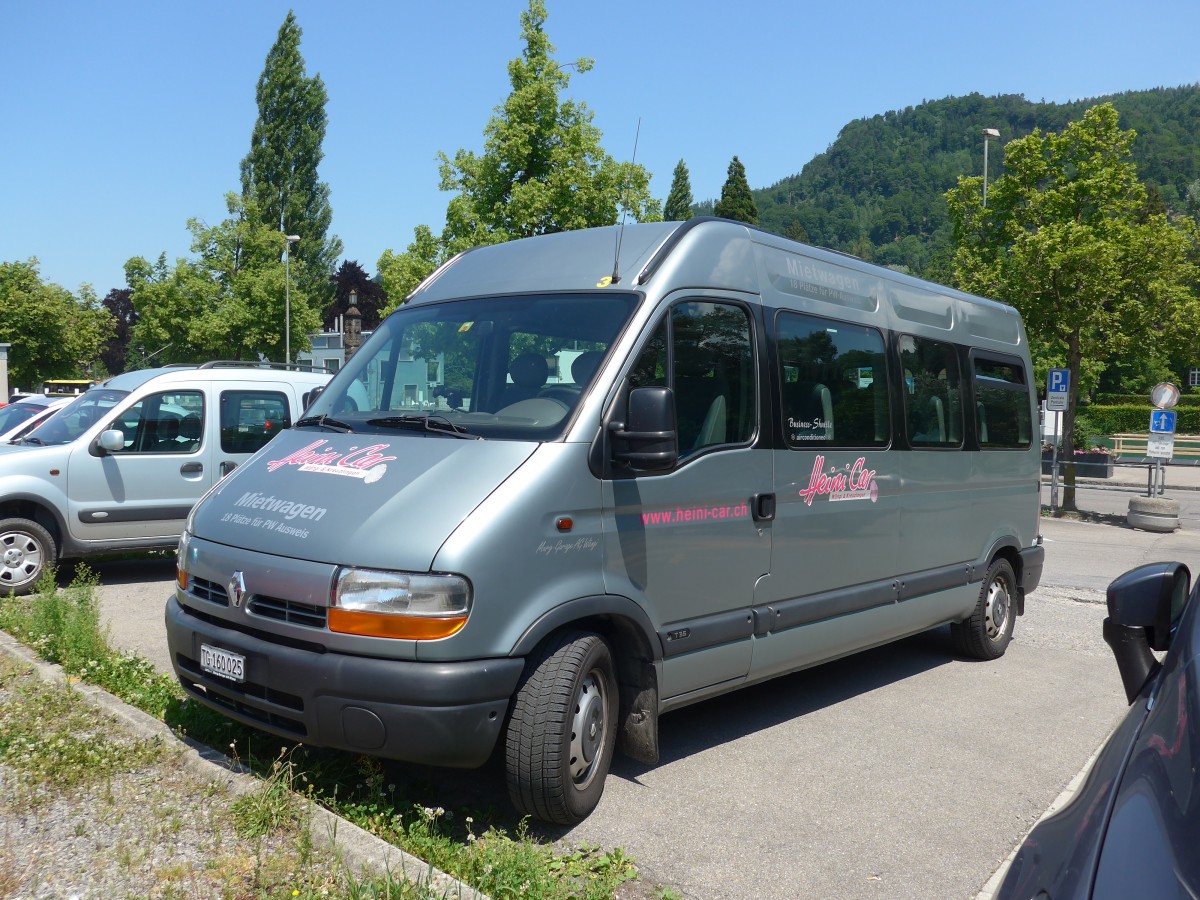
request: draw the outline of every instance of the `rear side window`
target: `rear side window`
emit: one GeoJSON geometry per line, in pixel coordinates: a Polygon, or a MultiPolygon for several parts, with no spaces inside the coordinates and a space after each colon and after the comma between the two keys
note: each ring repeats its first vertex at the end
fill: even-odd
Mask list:
{"type": "Polygon", "coordinates": [[[255,452],[281,431],[292,426],[286,397],[282,392],[267,391],[229,390],[221,392],[220,407],[221,450],[226,453],[248,454],[255,452]]]}
{"type": "Polygon", "coordinates": [[[980,447],[984,449],[1027,449],[1031,444],[1033,435],[1030,390],[1024,367],[1019,361],[976,356],[973,361],[977,436],[980,447]]]}
{"type": "Polygon", "coordinates": [[[963,440],[963,415],[958,360],[953,344],[903,334],[899,339],[901,360],[903,368],[907,431],[910,444],[915,448],[934,448],[961,447],[963,440]]]}
{"type": "Polygon", "coordinates": [[[870,327],[784,311],[778,318],[781,393],[784,437],[789,447],[800,449],[816,446],[879,447],[888,444],[890,420],[883,334],[870,327]]]}

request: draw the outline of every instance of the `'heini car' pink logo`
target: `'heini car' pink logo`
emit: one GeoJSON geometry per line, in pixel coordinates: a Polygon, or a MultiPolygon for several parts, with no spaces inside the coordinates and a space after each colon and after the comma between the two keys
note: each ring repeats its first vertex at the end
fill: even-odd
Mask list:
{"type": "Polygon", "coordinates": [[[268,471],[272,472],[284,466],[298,466],[300,471],[358,478],[369,484],[379,480],[387,470],[386,462],[396,460],[396,456],[384,455],[380,452],[391,446],[385,442],[360,448],[352,447],[344,454],[328,448],[322,449],[327,441],[319,439],[284,458],[267,462],[268,471]]]}
{"type": "Polygon", "coordinates": [[[815,459],[808,487],[798,493],[809,507],[816,496],[827,496],[830,501],[869,499],[875,503],[878,498],[878,487],[874,480],[875,470],[867,469],[865,457],[860,457],[851,465],[847,465],[840,470],[832,469],[828,474],[824,471],[825,457],[819,454],[815,459]]]}

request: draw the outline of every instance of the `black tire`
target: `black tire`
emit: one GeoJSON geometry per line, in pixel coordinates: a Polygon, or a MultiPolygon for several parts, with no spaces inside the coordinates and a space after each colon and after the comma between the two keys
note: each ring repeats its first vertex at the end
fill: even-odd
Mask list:
{"type": "Polygon", "coordinates": [[[957,648],[964,655],[979,660],[995,660],[1003,655],[1012,639],[1016,615],[1017,581],[1011,564],[1005,559],[995,559],[987,569],[974,612],[966,620],[951,625],[951,636],[957,648]]]}
{"type": "Polygon", "coordinates": [[[56,561],[56,547],[54,539],[46,529],[34,521],[22,518],[0,519],[0,594],[26,595],[32,591],[47,567],[52,567],[56,561]]]}
{"type": "Polygon", "coordinates": [[[550,641],[527,663],[526,671],[516,693],[506,733],[506,778],[511,801],[519,812],[550,823],[565,825],[576,824],[592,812],[599,802],[614,752],[617,728],[618,695],[612,653],[606,641],[596,634],[571,632],[550,641]]]}

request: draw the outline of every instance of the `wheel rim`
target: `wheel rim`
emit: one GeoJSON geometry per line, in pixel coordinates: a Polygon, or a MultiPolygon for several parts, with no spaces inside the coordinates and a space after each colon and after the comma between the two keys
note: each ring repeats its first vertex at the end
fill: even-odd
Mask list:
{"type": "Polygon", "coordinates": [[[1010,609],[1010,593],[1006,579],[1002,577],[996,577],[989,585],[985,610],[985,625],[988,638],[992,641],[998,641],[1004,633],[1008,621],[1010,609]]]}
{"type": "Polygon", "coordinates": [[[40,569],[44,558],[43,548],[33,536],[21,531],[0,532],[0,586],[12,586],[22,584],[35,576],[40,569]]]}
{"type": "Polygon", "coordinates": [[[581,683],[571,724],[570,759],[569,763],[571,779],[577,789],[586,789],[595,776],[598,762],[606,742],[608,726],[607,710],[608,700],[606,683],[602,674],[596,670],[591,670],[581,683]]]}

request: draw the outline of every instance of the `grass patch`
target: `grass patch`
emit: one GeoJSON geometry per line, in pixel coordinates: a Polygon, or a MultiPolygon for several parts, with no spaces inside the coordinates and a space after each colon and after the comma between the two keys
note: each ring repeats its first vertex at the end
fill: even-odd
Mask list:
{"type": "MultiPolygon", "coordinates": [[[[599,900],[612,897],[619,886],[638,879],[634,861],[619,849],[606,851],[594,846],[569,847],[539,839],[525,819],[513,825],[494,809],[446,809],[428,802],[429,790],[403,788],[387,780],[380,760],[292,745],[239,724],[186,698],[173,676],[159,674],[145,658],[113,650],[100,619],[96,575],[80,564],[70,584],[59,591],[52,570],[46,573],[31,596],[0,598],[0,626],[72,676],[96,685],[171,726],[176,731],[238,759],[264,778],[261,790],[232,802],[229,813],[239,838],[256,845],[268,835],[294,831],[302,844],[308,840],[306,829],[298,828],[309,803],[320,803],[342,817],[495,898],[524,897],[599,900]]],[[[66,719],[49,744],[41,740],[17,746],[24,738],[14,731],[14,751],[34,769],[45,767],[45,778],[67,767],[77,770],[88,767],[87,752],[100,752],[99,769],[116,763],[103,751],[90,751],[71,735],[66,719]]],[[[407,900],[433,896],[427,886],[388,878],[361,881],[344,878],[336,895],[358,900],[407,900]]],[[[668,888],[656,893],[642,892],[640,896],[672,897],[668,888]]],[[[5,762],[4,737],[0,730],[0,762],[5,762]]],[[[295,897],[316,896],[300,885],[295,897]]],[[[74,693],[58,689],[63,704],[74,693]]],[[[294,896],[267,891],[261,896],[294,896]]]]}

